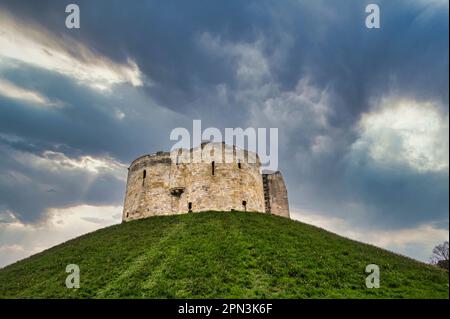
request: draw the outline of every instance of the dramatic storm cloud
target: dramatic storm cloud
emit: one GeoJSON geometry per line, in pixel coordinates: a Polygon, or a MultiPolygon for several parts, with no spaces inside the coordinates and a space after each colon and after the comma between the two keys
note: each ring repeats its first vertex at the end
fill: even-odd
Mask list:
{"type": "Polygon", "coordinates": [[[77,1],[81,11],[81,29],[67,29],[65,8],[71,1],[0,1],[0,252],[0,266],[87,231],[119,221],[128,163],[138,155],[171,148],[170,131],[177,127],[191,128],[193,119],[202,119],[202,127],[275,127],[279,129],[279,167],[287,181],[292,217],[321,226],[346,236],[385,247],[426,261],[433,246],[448,238],[449,129],[448,94],[448,2],[443,0],[400,1],[375,1],[381,8],[381,29],[367,29],[365,7],[374,1],[174,1],[140,1],[132,4],[121,1],[77,1]]]}

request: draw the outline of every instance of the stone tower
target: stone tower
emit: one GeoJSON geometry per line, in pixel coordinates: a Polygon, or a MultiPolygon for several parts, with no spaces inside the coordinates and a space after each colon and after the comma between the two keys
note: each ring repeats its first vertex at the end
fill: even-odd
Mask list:
{"type": "Polygon", "coordinates": [[[229,146],[223,143],[204,143],[200,146],[189,150],[180,149],[170,152],[158,152],[153,154],[141,156],[132,162],[129,168],[123,214],[123,221],[145,218],[151,216],[181,214],[190,212],[215,211],[247,211],[269,213],[289,218],[289,210],[287,192],[282,176],[280,172],[261,174],[259,157],[255,153],[229,146]]]}

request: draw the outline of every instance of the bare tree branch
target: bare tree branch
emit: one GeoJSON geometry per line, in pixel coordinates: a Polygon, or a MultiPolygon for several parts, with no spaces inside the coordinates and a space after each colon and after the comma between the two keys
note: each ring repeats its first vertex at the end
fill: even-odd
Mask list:
{"type": "Polygon", "coordinates": [[[433,254],[431,258],[431,263],[435,264],[440,267],[448,270],[449,266],[449,243],[450,242],[446,241],[445,242],[436,246],[433,250],[433,254]]]}

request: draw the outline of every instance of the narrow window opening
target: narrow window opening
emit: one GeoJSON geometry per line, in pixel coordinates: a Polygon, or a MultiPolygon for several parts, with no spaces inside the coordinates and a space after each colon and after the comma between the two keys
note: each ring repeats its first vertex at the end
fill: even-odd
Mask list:
{"type": "Polygon", "coordinates": [[[247,211],[247,202],[245,201],[243,201],[242,204],[244,208],[244,211],[247,211]]]}
{"type": "Polygon", "coordinates": [[[241,169],[241,163],[239,159],[238,164],[238,169],[241,169]]]}
{"type": "Polygon", "coordinates": [[[189,202],[188,205],[188,212],[192,212],[192,202],[189,202]]]}
{"type": "Polygon", "coordinates": [[[127,213],[126,216],[127,219],[129,217],[129,213],[127,213]]]}
{"type": "Polygon", "coordinates": [[[216,174],[215,173],[215,163],[213,160],[211,164],[212,171],[212,175],[216,174]]]}
{"type": "Polygon", "coordinates": [[[146,185],[145,184],[146,174],[146,170],[144,170],[143,173],[142,186],[146,185]]]}

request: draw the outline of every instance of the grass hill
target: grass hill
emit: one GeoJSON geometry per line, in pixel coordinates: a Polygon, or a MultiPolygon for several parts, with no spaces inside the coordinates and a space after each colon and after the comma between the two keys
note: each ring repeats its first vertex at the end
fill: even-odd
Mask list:
{"type": "Polygon", "coordinates": [[[235,212],[229,213],[209,212],[207,213],[156,217],[124,223],[99,230],[74,239],[6,267],[0,270],[0,298],[204,298],[442,298],[448,298],[448,272],[375,247],[350,240],[309,225],[283,218],[264,214],[235,212]],[[369,289],[365,287],[365,266],[372,263],[380,266],[380,289],[369,289]],[[65,284],[66,274],[65,269],[67,264],[77,264],[80,268],[80,289],[66,289],[65,284]]]}

